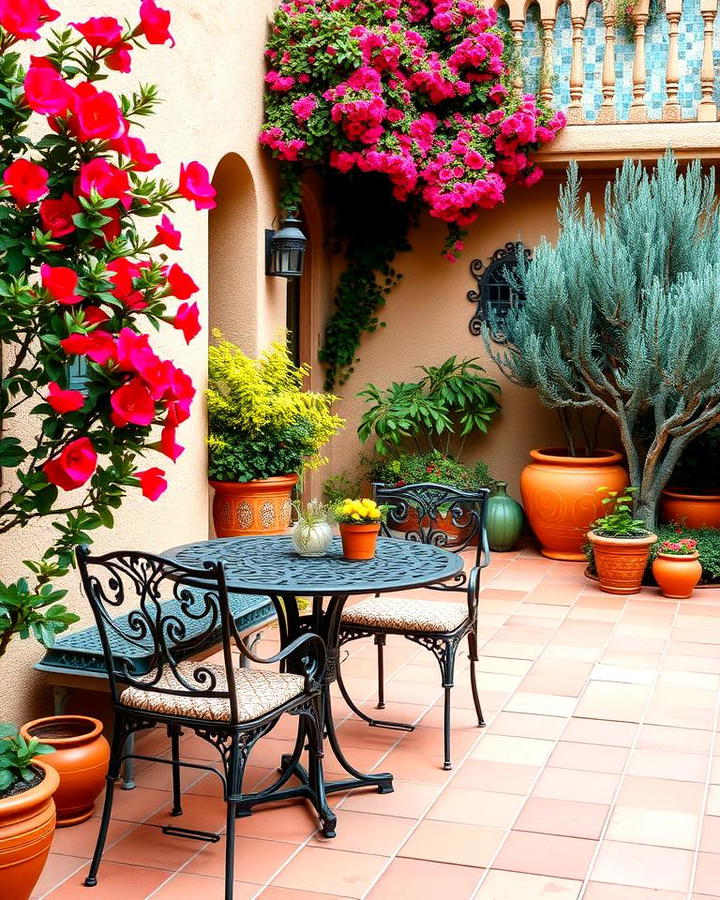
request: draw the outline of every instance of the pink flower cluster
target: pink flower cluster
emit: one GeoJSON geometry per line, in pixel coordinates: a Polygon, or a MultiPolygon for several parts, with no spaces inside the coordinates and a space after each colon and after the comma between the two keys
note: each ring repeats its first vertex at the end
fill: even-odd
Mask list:
{"type": "Polygon", "coordinates": [[[529,186],[543,176],[532,160],[533,151],[552,140],[565,124],[564,115],[543,107],[533,95],[518,95],[495,11],[471,0],[320,0],[288,0],[280,5],[265,54],[272,66],[267,76],[266,123],[259,140],[280,160],[327,164],[343,173],[355,170],[386,175],[398,200],[419,196],[431,214],[459,230],[472,223],[482,211],[502,202],[509,182],[529,186]]]}
{"type": "Polygon", "coordinates": [[[697,546],[697,540],[690,538],[680,538],[676,541],[663,541],[658,548],[658,552],[673,555],[689,555],[695,553],[697,546]]]}

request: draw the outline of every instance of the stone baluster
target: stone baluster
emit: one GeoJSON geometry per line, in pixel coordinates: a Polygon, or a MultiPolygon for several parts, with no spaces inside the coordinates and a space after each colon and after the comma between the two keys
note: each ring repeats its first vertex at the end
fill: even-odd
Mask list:
{"type": "Polygon", "coordinates": [[[525,25],[525,19],[514,19],[509,20],[509,24],[514,42],[517,62],[516,71],[513,84],[516,90],[522,92],[524,88],[523,79],[523,69],[522,65],[523,59],[523,36],[525,25]]]}
{"type": "Polygon", "coordinates": [[[714,24],[717,13],[717,0],[701,0],[701,14],[704,25],[703,53],[700,79],[701,83],[701,99],[698,106],[697,115],[698,121],[717,121],[718,115],[718,109],[714,99],[715,75],[713,61],[713,42],[714,24]]]}
{"type": "Polygon", "coordinates": [[[570,102],[568,108],[568,124],[581,124],[584,120],[583,100],[584,78],[583,47],[586,6],[584,0],[580,9],[576,10],[575,3],[571,4],[572,47],[571,65],[569,80],[569,86],[570,102]]]}
{"type": "Polygon", "coordinates": [[[541,30],[542,58],[539,85],[539,98],[548,104],[552,104],[553,98],[553,78],[554,74],[553,59],[554,28],[556,17],[554,5],[552,15],[543,15],[541,5],[541,30]]]}
{"type": "Polygon", "coordinates": [[[629,111],[629,121],[635,123],[648,121],[647,107],[645,98],[646,90],[645,28],[649,19],[649,0],[639,0],[636,8],[631,15],[634,27],[634,59],[632,77],[633,81],[632,90],[632,99],[629,111]]]}
{"type": "Polygon", "coordinates": [[[616,122],[615,91],[616,80],[615,71],[616,9],[614,0],[604,0],[603,5],[603,20],[605,27],[605,41],[602,74],[602,93],[603,99],[597,114],[597,121],[600,124],[616,122]]]}
{"type": "Polygon", "coordinates": [[[666,0],[666,15],[668,23],[668,50],[666,74],[666,100],[663,106],[662,117],[664,121],[679,121],[683,118],[678,98],[679,86],[679,45],[678,41],[679,25],[682,14],[682,0],[666,0]]]}

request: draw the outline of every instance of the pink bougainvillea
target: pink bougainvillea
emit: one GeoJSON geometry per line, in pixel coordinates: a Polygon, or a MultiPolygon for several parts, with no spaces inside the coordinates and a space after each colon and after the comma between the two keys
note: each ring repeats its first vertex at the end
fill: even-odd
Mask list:
{"type": "Polygon", "coordinates": [[[564,115],[543,106],[534,95],[518,92],[504,30],[498,26],[496,11],[472,0],[290,0],[279,5],[266,52],[269,68],[266,78],[266,123],[259,140],[281,161],[325,165],[342,172],[380,173],[390,179],[396,199],[420,198],[430,214],[452,226],[445,252],[453,258],[461,232],[484,211],[503,201],[508,183],[531,186],[543,175],[531,157],[538,147],[552,140],[565,123],[564,115]]]}

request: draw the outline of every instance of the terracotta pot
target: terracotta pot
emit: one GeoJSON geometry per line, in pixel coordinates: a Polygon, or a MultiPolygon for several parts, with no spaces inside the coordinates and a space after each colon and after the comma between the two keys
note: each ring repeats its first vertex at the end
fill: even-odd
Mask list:
{"type": "MultiPolygon", "coordinates": [[[[453,544],[462,543],[465,539],[469,530],[468,526],[471,520],[468,518],[465,528],[458,527],[453,523],[451,514],[439,514],[432,523],[427,515],[420,521],[417,511],[410,507],[405,521],[397,523],[389,521],[389,529],[402,533],[418,533],[421,528],[430,528],[442,532],[448,536],[448,545],[450,548],[453,544]]],[[[469,546],[476,546],[479,538],[476,534],[469,542],[469,546]]]]}
{"type": "Polygon", "coordinates": [[[44,771],[43,781],[26,791],[0,800],[0,895],[8,900],[28,900],[43,870],[53,838],[56,821],[56,809],[52,797],[58,787],[59,777],[55,769],[44,761],[36,760],[33,764],[44,771]]]}
{"type": "Polygon", "coordinates": [[[710,527],[715,528],[720,528],[720,494],[697,494],[687,493],[681,489],[666,489],[662,490],[660,509],[662,521],[666,523],[676,522],[688,528],[710,527]]]}
{"type": "Polygon", "coordinates": [[[281,534],[289,527],[291,515],[291,492],[298,480],[298,476],[294,474],[264,479],[253,480],[242,483],[209,481],[215,492],[213,502],[213,519],[217,537],[227,537],[281,534]]]}
{"type": "Polygon", "coordinates": [[[621,464],[622,454],[609,450],[597,450],[594,457],[570,457],[562,447],[529,451],[533,461],[521,473],[520,488],[523,506],[530,525],[541,545],[541,551],[544,556],[555,559],[581,561],[585,559],[583,551],[587,531],[593,521],[601,515],[602,503],[598,488],[606,487],[610,490],[621,490],[629,484],[627,472],[621,464]]]}
{"type": "Polygon", "coordinates": [[[663,595],[668,598],[685,599],[690,597],[702,574],[702,566],[699,560],[697,551],[684,555],[676,555],[659,552],[652,564],[652,573],[663,595]]]}
{"type": "Polygon", "coordinates": [[[36,737],[43,743],[53,746],[56,751],[48,758],[48,762],[60,775],[60,785],[55,795],[58,827],[71,826],[87,820],[92,815],[95,800],[104,788],[111,748],[102,733],[103,726],[101,721],[90,717],[75,715],[62,715],[38,719],[28,723],[20,729],[24,738],[36,737]]]}
{"type": "Polygon", "coordinates": [[[343,549],[343,555],[345,559],[356,560],[365,560],[372,559],[375,554],[377,540],[380,528],[380,523],[360,523],[356,524],[342,523],[339,526],[343,549]]]}
{"type": "Polygon", "coordinates": [[[586,535],[593,547],[594,557],[601,590],[615,594],[630,594],[639,592],[648,561],[651,546],[657,541],[657,535],[650,533],[641,537],[621,538],[603,536],[591,531],[586,535]]]}

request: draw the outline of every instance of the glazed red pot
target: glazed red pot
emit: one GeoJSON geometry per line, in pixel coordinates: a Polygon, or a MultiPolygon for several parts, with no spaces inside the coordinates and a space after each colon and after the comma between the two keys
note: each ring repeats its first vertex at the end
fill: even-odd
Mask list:
{"type": "Polygon", "coordinates": [[[220,537],[228,537],[283,534],[290,525],[292,507],[291,502],[292,491],[298,480],[298,476],[293,474],[270,478],[253,480],[246,482],[226,482],[210,481],[210,485],[214,488],[213,509],[213,518],[216,535],[220,537]]]}
{"type": "Polygon", "coordinates": [[[46,862],[53,838],[56,821],[56,809],[52,797],[58,787],[59,777],[55,769],[45,761],[35,760],[33,765],[44,772],[44,778],[40,783],[28,790],[0,800],[0,896],[9,900],[29,900],[46,862]]]}
{"type": "Polygon", "coordinates": [[[342,542],[344,559],[352,560],[366,560],[374,558],[380,527],[380,523],[340,523],[339,528],[342,542]]]}
{"type": "Polygon", "coordinates": [[[586,536],[592,545],[596,569],[601,590],[615,594],[631,594],[639,592],[647,565],[651,547],[657,540],[657,535],[650,533],[641,537],[621,538],[600,535],[591,530],[586,536]]]}
{"type": "Polygon", "coordinates": [[[676,555],[659,552],[653,562],[652,567],[652,573],[663,595],[669,598],[685,599],[690,597],[702,574],[702,568],[697,551],[688,554],[676,555]]]}
{"type": "Polygon", "coordinates": [[[563,447],[529,451],[533,462],[523,469],[520,480],[522,502],[528,521],[540,544],[542,555],[553,559],[584,561],[585,557],[583,551],[587,532],[592,522],[602,514],[602,497],[597,490],[604,487],[613,491],[620,491],[628,485],[629,481],[620,453],[612,450],[596,450],[594,457],[570,456],[563,447]]]}
{"type": "Polygon", "coordinates": [[[720,494],[715,493],[699,494],[689,493],[679,488],[667,488],[662,491],[660,507],[661,519],[664,523],[678,523],[687,528],[698,528],[703,527],[720,528],[720,494]]]}
{"type": "Polygon", "coordinates": [[[60,783],[55,796],[58,827],[71,826],[87,820],[93,813],[95,800],[104,788],[111,748],[102,733],[103,727],[101,720],[89,717],[76,715],[62,715],[38,719],[28,723],[21,728],[21,734],[28,740],[33,737],[55,748],[55,752],[47,757],[48,763],[60,775],[60,783]]]}

